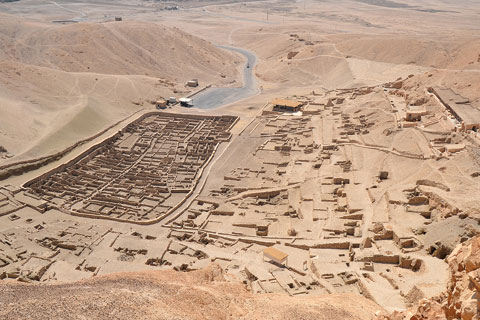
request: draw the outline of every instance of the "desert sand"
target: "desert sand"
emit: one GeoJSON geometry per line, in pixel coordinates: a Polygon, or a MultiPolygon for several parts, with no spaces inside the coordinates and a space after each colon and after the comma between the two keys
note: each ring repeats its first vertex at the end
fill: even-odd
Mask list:
{"type": "Polygon", "coordinates": [[[114,314],[119,318],[314,319],[409,319],[413,316],[472,319],[479,314],[476,270],[472,251],[479,240],[470,240],[480,233],[480,23],[480,5],[475,1],[392,1],[388,0],[294,1],[83,1],[64,0],[41,3],[31,0],[0,2],[0,285],[4,288],[0,301],[8,304],[1,317],[15,319],[34,314],[39,318],[60,318],[67,305],[75,319],[91,312],[99,319],[114,314]],[[192,100],[190,109],[176,102],[192,100]],[[44,300],[45,289],[56,299],[44,300]]]}

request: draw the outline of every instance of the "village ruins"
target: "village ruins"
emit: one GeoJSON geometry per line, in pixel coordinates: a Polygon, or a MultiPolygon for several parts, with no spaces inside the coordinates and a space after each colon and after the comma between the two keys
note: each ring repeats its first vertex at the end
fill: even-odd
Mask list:
{"type": "Polygon", "coordinates": [[[291,295],[334,293],[357,293],[371,298],[391,310],[407,307],[420,297],[429,297],[443,290],[447,270],[442,260],[449,251],[442,243],[430,244],[423,227],[441,220],[443,216],[462,213],[462,209],[450,201],[448,181],[439,181],[433,173],[427,177],[415,173],[415,168],[427,163],[435,170],[444,170],[440,164],[460,154],[469,155],[469,145],[478,143],[476,115],[469,105],[446,89],[425,90],[425,94],[434,94],[438,102],[419,111],[403,102],[399,89],[392,83],[381,86],[338,90],[274,100],[246,125],[234,131],[238,117],[154,112],[145,113],[114,135],[90,148],[76,157],[18,186],[6,185],[0,189],[0,278],[31,282],[81,279],[117,271],[168,268],[184,271],[200,269],[213,262],[221,265],[229,276],[240,280],[254,292],[285,292],[291,295]],[[369,100],[377,102],[375,107],[368,107],[369,100]]]}
{"type": "Polygon", "coordinates": [[[216,0],[148,1],[143,0],[59,1],[0,0],[0,303],[0,319],[116,318],[121,319],[368,319],[383,320],[452,319],[473,320],[480,317],[480,7],[480,1],[381,0],[261,1],[216,0]]]}

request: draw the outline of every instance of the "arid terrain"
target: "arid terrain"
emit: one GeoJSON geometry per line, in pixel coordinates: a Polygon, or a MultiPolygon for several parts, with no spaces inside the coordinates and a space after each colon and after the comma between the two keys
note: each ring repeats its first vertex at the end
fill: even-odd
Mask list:
{"type": "Polygon", "coordinates": [[[1,319],[113,318],[137,319],[478,319],[480,311],[479,248],[480,212],[480,4],[476,1],[393,0],[153,1],[45,1],[0,1],[0,285],[1,319]]]}

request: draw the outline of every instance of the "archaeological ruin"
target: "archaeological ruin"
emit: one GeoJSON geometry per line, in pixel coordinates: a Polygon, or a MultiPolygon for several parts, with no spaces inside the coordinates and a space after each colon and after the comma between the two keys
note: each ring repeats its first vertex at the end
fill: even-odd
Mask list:
{"type": "MultiPolygon", "coordinates": [[[[50,282],[65,279],[82,279],[118,271],[161,269],[184,271],[199,270],[214,262],[254,293],[286,293],[290,295],[337,293],[356,293],[372,299],[390,310],[406,308],[422,297],[430,297],[443,290],[447,269],[443,261],[451,250],[448,244],[428,237],[428,227],[454,216],[469,219],[461,206],[451,199],[456,185],[450,180],[440,179],[436,172],[444,172],[449,162],[463,156],[475,156],[460,124],[455,122],[441,101],[436,100],[419,113],[405,103],[400,89],[387,85],[329,91],[324,94],[313,93],[292,97],[302,108],[291,112],[267,103],[257,115],[240,126],[236,116],[211,116],[157,112],[145,113],[116,133],[73,158],[25,182],[21,188],[6,184],[0,190],[0,219],[8,219],[8,226],[0,234],[0,278],[31,282],[50,282]],[[427,164],[431,167],[430,175],[419,172],[418,168],[427,164]]],[[[475,228],[457,236],[466,237],[477,232],[475,228]]]]}
{"type": "Polygon", "coordinates": [[[146,115],[129,125],[114,136],[91,149],[72,161],[25,184],[32,194],[39,196],[48,201],[51,206],[71,214],[131,222],[146,223],[159,221],[182,203],[195,186],[205,165],[209,162],[219,144],[229,140],[231,135],[228,131],[236,121],[235,117],[216,117],[184,116],[165,113],[153,113],[146,115]]]}

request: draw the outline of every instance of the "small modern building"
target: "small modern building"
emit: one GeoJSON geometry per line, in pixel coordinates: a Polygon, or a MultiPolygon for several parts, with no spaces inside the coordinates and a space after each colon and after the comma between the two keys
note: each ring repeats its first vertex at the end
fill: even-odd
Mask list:
{"type": "Polygon", "coordinates": [[[296,112],[300,111],[300,110],[303,105],[303,103],[291,100],[281,99],[276,99],[272,101],[273,109],[275,111],[281,111],[296,112]]]}
{"type": "Polygon", "coordinates": [[[179,101],[181,106],[188,107],[192,107],[193,105],[193,100],[189,98],[180,98],[179,101]]]}
{"type": "Polygon", "coordinates": [[[197,87],[198,85],[198,79],[193,79],[188,81],[187,81],[186,85],[189,87],[197,87]]]}
{"type": "Polygon", "coordinates": [[[155,104],[156,104],[156,108],[159,109],[165,109],[167,106],[167,101],[163,99],[159,99],[161,100],[157,100],[155,104]]]}
{"type": "Polygon", "coordinates": [[[263,250],[263,257],[265,261],[265,257],[266,258],[278,264],[287,266],[288,260],[288,254],[285,253],[273,247],[269,247],[263,250]]]}

